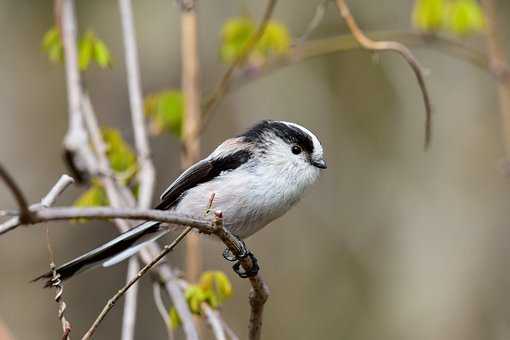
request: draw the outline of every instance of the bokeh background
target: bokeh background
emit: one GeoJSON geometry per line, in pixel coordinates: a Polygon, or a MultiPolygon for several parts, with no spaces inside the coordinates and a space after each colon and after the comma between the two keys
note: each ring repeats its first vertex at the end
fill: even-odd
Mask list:
{"type": "MultiPolygon", "coordinates": [[[[247,241],[258,256],[271,292],[264,319],[263,339],[393,339],[433,340],[510,339],[510,237],[509,204],[510,184],[500,167],[504,156],[498,99],[494,77],[473,65],[426,46],[412,49],[427,71],[427,82],[435,111],[432,147],[423,152],[423,107],[421,95],[411,70],[397,55],[355,51],[332,54],[285,67],[232,93],[220,104],[203,140],[205,154],[220,142],[264,118],[296,121],[316,132],[324,145],[329,168],[296,208],[247,241]]],[[[65,170],[61,157],[62,140],[68,120],[63,66],[50,64],[40,48],[41,37],[53,22],[52,1],[0,0],[0,160],[14,175],[31,201],[38,201],[65,170]]],[[[45,229],[42,225],[19,229],[0,238],[0,317],[17,339],[55,339],[61,336],[53,293],[27,281],[48,268],[45,229]]],[[[80,30],[91,28],[110,46],[115,63],[109,72],[92,68],[84,77],[102,124],[118,127],[129,142],[133,140],[123,62],[121,30],[117,1],[111,0],[76,1],[80,30]]],[[[144,93],[180,85],[179,9],[172,0],[133,0],[144,93]]],[[[110,269],[91,271],[65,284],[65,296],[75,339],[88,327],[106,301],[124,282],[126,263],[110,269]]],[[[203,89],[211,89],[226,69],[218,57],[219,33],[226,18],[247,13],[259,18],[265,2],[217,0],[200,2],[200,49],[203,89]]],[[[112,224],[97,222],[84,224],[49,223],[51,239],[59,264],[113,237],[117,233],[112,224]]],[[[351,1],[353,13],[365,30],[411,30],[412,0],[373,1],[351,1]]],[[[224,270],[234,282],[235,296],[224,305],[222,315],[241,337],[246,338],[248,284],[236,278],[221,256],[222,245],[204,240],[205,268],[224,270]]],[[[158,192],[180,173],[179,142],[175,137],[164,135],[151,140],[158,177],[158,192]]],[[[150,280],[142,280],[137,329],[138,339],[165,339],[166,332],[152,299],[150,280]]],[[[285,24],[295,38],[304,32],[319,1],[279,1],[273,17],[285,24]]],[[[311,38],[326,37],[348,32],[333,5],[311,38]]],[[[98,332],[97,339],[120,338],[121,305],[108,316],[98,332]]],[[[504,44],[510,46],[510,1],[497,2],[504,44]]],[[[9,192],[3,186],[0,192],[0,208],[16,208],[9,192]]],[[[74,186],[61,197],[59,205],[70,204],[82,191],[74,186]]],[[[183,266],[183,246],[170,255],[171,264],[183,266]]],[[[485,49],[483,37],[469,40],[476,48],[485,49]]]]}

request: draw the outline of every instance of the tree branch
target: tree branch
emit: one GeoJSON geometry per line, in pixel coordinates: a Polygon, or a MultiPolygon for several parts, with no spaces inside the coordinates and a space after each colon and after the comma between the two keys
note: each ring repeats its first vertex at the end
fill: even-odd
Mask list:
{"type": "MultiPolygon", "coordinates": [[[[135,339],[135,331],[137,308],[138,289],[139,287],[138,283],[135,283],[132,287],[126,294],[124,305],[122,324],[122,328],[121,337],[122,340],[128,340],[135,339]]],[[[137,274],[140,268],[138,259],[135,257],[129,258],[128,267],[126,278],[126,282],[128,282],[134,278],[137,274]]]]}
{"type": "Polygon", "coordinates": [[[91,338],[95,331],[109,311],[113,308],[116,303],[126,292],[130,287],[134,284],[155,265],[171,251],[175,248],[175,247],[192,229],[191,227],[187,227],[170,245],[166,245],[163,250],[160,254],[141,269],[136,275],[136,276],[132,279],[113,296],[107,303],[97,318],[86,333],[82,338],[82,340],[87,340],[91,338]]]}
{"type": "MultiPolygon", "coordinates": [[[[252,287],[249,294],[249,300],[251,309],[249,323],[249,340],[259,340],[261,336],[263,311],[265,302],[266,302],[269,296],[269,289],[267,285],[263,280],[259,272],[257,275],[249,278],[250,283],[252,287]]],[[[234,235],[224,228],[223,221],[223,216],[220,210],[215,212],[214,229],[213,233],[223,241],[223,242],[235,256],[240,257],[243,253],[243,244],[234,235]]],[[[241,260],[241,264],[245,271],[248,271],[254,266],[250,257],[245,257],[241,260]]]]}
{"type": "Polygon", "coordinates": [[[74,0],[60,0],[55,3],[62,8],[55,8],[57,19],[62,23],[61,28],[61,35],[64,51],[67,91],[68,99],[69,127],[64,140],[64,148],[68,154],[67,159],[70,167],[75,171],[77,176],[82,177],[84,170],[92,174],[96,174],[95,162],[93,153],[89,146],[86,131],[83,125],[83,118],[81,112],[81,83],[78,62],[78,56],[76,36],[77,36],[77,27],[75,15],[74,0]]]}
{"type": "Polygon", "coordinates": [[[239,55],[232,63],[225,73],[215,89],[204,104],[203,113],[204,118],[201,130],[202,132],[210,119],[211,113],[228,90],[235,70],[245,62],[260,39],[263,35],[276,5],[277,0],[268,0],[266,8],[262,19],[255,33],[248,41],[239,55]]]}
{"type": "Polygon", "coordinates": [[[346,22],[351,32],[359,43],[366,49],[380,51],[393,51],[399,53],[407,62],[410,65],[414,72],[421,90],[426,110],[425,129],[425,139],[424,146],[426,150],[430,144],[431,139],[432,121],[432,107],[427,88],[425,84],[423,72],[416,59],[410,50],[402,44],[394,41],[376,41],[372,40],[365,35],[359,27],[351,13],[346,0],[336,0],[339,11],[341,15],[346,22]]]}
{"type": "Polygon", "coordinates": [[[18,185],[5,168],[0,164],[0,176],[10,190],[16,201],[20,212],[19,216],[19,220],[24,223],[30,222],[31,218],[31,213],[27,201],[18,185]]]}
{"type": "Polygon", "coordinates": [[[129,95],[133,128],[139,166],[138,179],[140,186],[138,205],[142,208],[148,208],[151,206],[154,189],[155,179],[155,170],[151,159],[151,155],[144,116],[143,109],[143,99],[141,85],[139,65],[132,7],[131,0],[119,0],[119,5],[122,23],[124,42],[126,71],[129,90],[129,95]]]}
{"type": "MultiPolygon", "coordinates": [[[[70,185],[75,181],[70,176],[63,174],[54,186],[50,190],[46,196],[42,199],[40,203],[30,206],[30,214],[32,214],[32,210],[41,208],[42,207],[48,207],[52,205],[56,200],[59,195],[70,185]]],[[[27,223],[31,223],[31,221],[21,221],[20,217],[16,216],[0,225],[0,235],[4,234],[16,228],[22,224],[27,223]]],[[[1,164],[0,167],[1,170],[1,164]]]]}
{"type": "MultiPolygon", "coordinates": [[[[202,117],[200,103],[200,67],[198,49],[198,21],[196,7],[197,5],[195,0],[178,0],[181,8],[181,24],[182,78],[181,80],[185,103],[185,112],[183,126],[183,147],[181,157],[183,170],[200,160],[201,146],[199,131],[202,124],[202,117]]],[[[186,277],[191,282],[196,281],[202,269],[202,260],[200,244],[200,240],[197,234],[191,234],[186,240],[186,277]]]]}

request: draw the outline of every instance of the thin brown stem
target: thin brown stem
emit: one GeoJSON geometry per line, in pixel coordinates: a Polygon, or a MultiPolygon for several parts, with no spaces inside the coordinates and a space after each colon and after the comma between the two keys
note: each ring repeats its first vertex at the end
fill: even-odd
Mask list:
{"type": "MultiPolygon", "coordinates": [[[[186,169],[200,159],[201,149],[201,144],[199,132],[202,122],[202,117],[200,103],[200,66],[198,50],[198,20],[196,8],[196,1],[192,0],[180,1],[181,9],[181,34],[182,66],[182,87],[185,103],[185,116],[183,127],[182,167],[186,169]]],[[[195,234],[191,234],[186,240],[186,277],[191,282],[196,281],[202,269],[202,258],[200,242],[200,238],[195,234]]]]}
{"type": "Polygon", "coordinates": [[[192,229],[191,227],[187,227],[171,244],[165,246],[159,255],[143,267],[136,275],[133,279],[132,279],[123,287],[111,298],[109,300],[100,313],[89,329],[82,338],[82,340],[90,339],[100,324],[108,313],[114,306],[119,299],[127,292],[130,287],[134,284],[141,278],[153,267],[179,244],[184,238],[192,229]]]}
{"type": "Polygon", "coordinates": [[[359,27],[351,13],[346,0],[336,0],[339,11],[342,17],[346,22],[351,32],[359,43],[362,46],[367,49],[377,51],[394,51],[401,55],[411,67],[415,75],[421,90],[425,107],[426,114],[425,125],[425,140],[424,144],[426,150],[431,143],[432,123],[432,106],[424,78],[423,72],[417,60],[411,51],[404,45],[398,42],[392,41],[375,41],[367,37],[359,27]]]}

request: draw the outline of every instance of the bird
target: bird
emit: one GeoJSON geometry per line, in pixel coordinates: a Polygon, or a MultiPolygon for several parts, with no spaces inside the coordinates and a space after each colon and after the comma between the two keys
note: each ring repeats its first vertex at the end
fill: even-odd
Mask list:
{"type": "MultiPolygon", "coordinates": [[[[321,170],[327,168],[322,145],[317,137],[305,127],[291,122],[271,120],[262,120],[240,135],[226,140],[217,147],[210,155],[191,166],[175,179],[161,195],[160,202],[155,208],[198,218],[203,217],[210,203],[210,210],[222,211],[224,227],[240,240],[246,239],[285,213],[300,200],[304,193],[319,177],[321,170]],[[214,194],[214,199],[209,203],[210,196],[214,194]]],[[[147,221],[121,234],[112,240],[56,268],[57,277],[61,280],[65,280],[84,270],[98,266],[108,267],[116,264],[136,254],[144,245],[155,240],[171,230],[182,228],[182,226],[169,226],[156,221],[147,221]]],[[[251,256],[255,268],[249,273],[236,271],[242,277],[253,276],[258,270],[257,260],[250,251],[245,254],[251,256]]],[[[49,271],[32,280],[47,279],[46,286],[52,286],[53,271],[49,271]]],[[[224,257],[229,260],[237,260],[229,257],[224,252],[224,257]]]]}

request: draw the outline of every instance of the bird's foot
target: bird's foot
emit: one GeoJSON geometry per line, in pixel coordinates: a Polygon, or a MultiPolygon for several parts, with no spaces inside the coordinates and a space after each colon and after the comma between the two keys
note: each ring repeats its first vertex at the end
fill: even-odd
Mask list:
{"type": "Polygon", "coordinates": [[[239,240],[242,246],[241,250],[241,254],[237,257],[230,249],[226,248],[223,253],[223,257],[228,261],[233,262],[237,262],[232,266],[233,270],[237,273],[239,277],[243,278],[247,278],[251,277],[256,276],[260,268],[258,264],[258,259],[246,248],[245,241],[239,240]],[[251,259],[252,266],[248,271],[244,270],[241,266],[241,261],[248,257],[251,259]]]}

